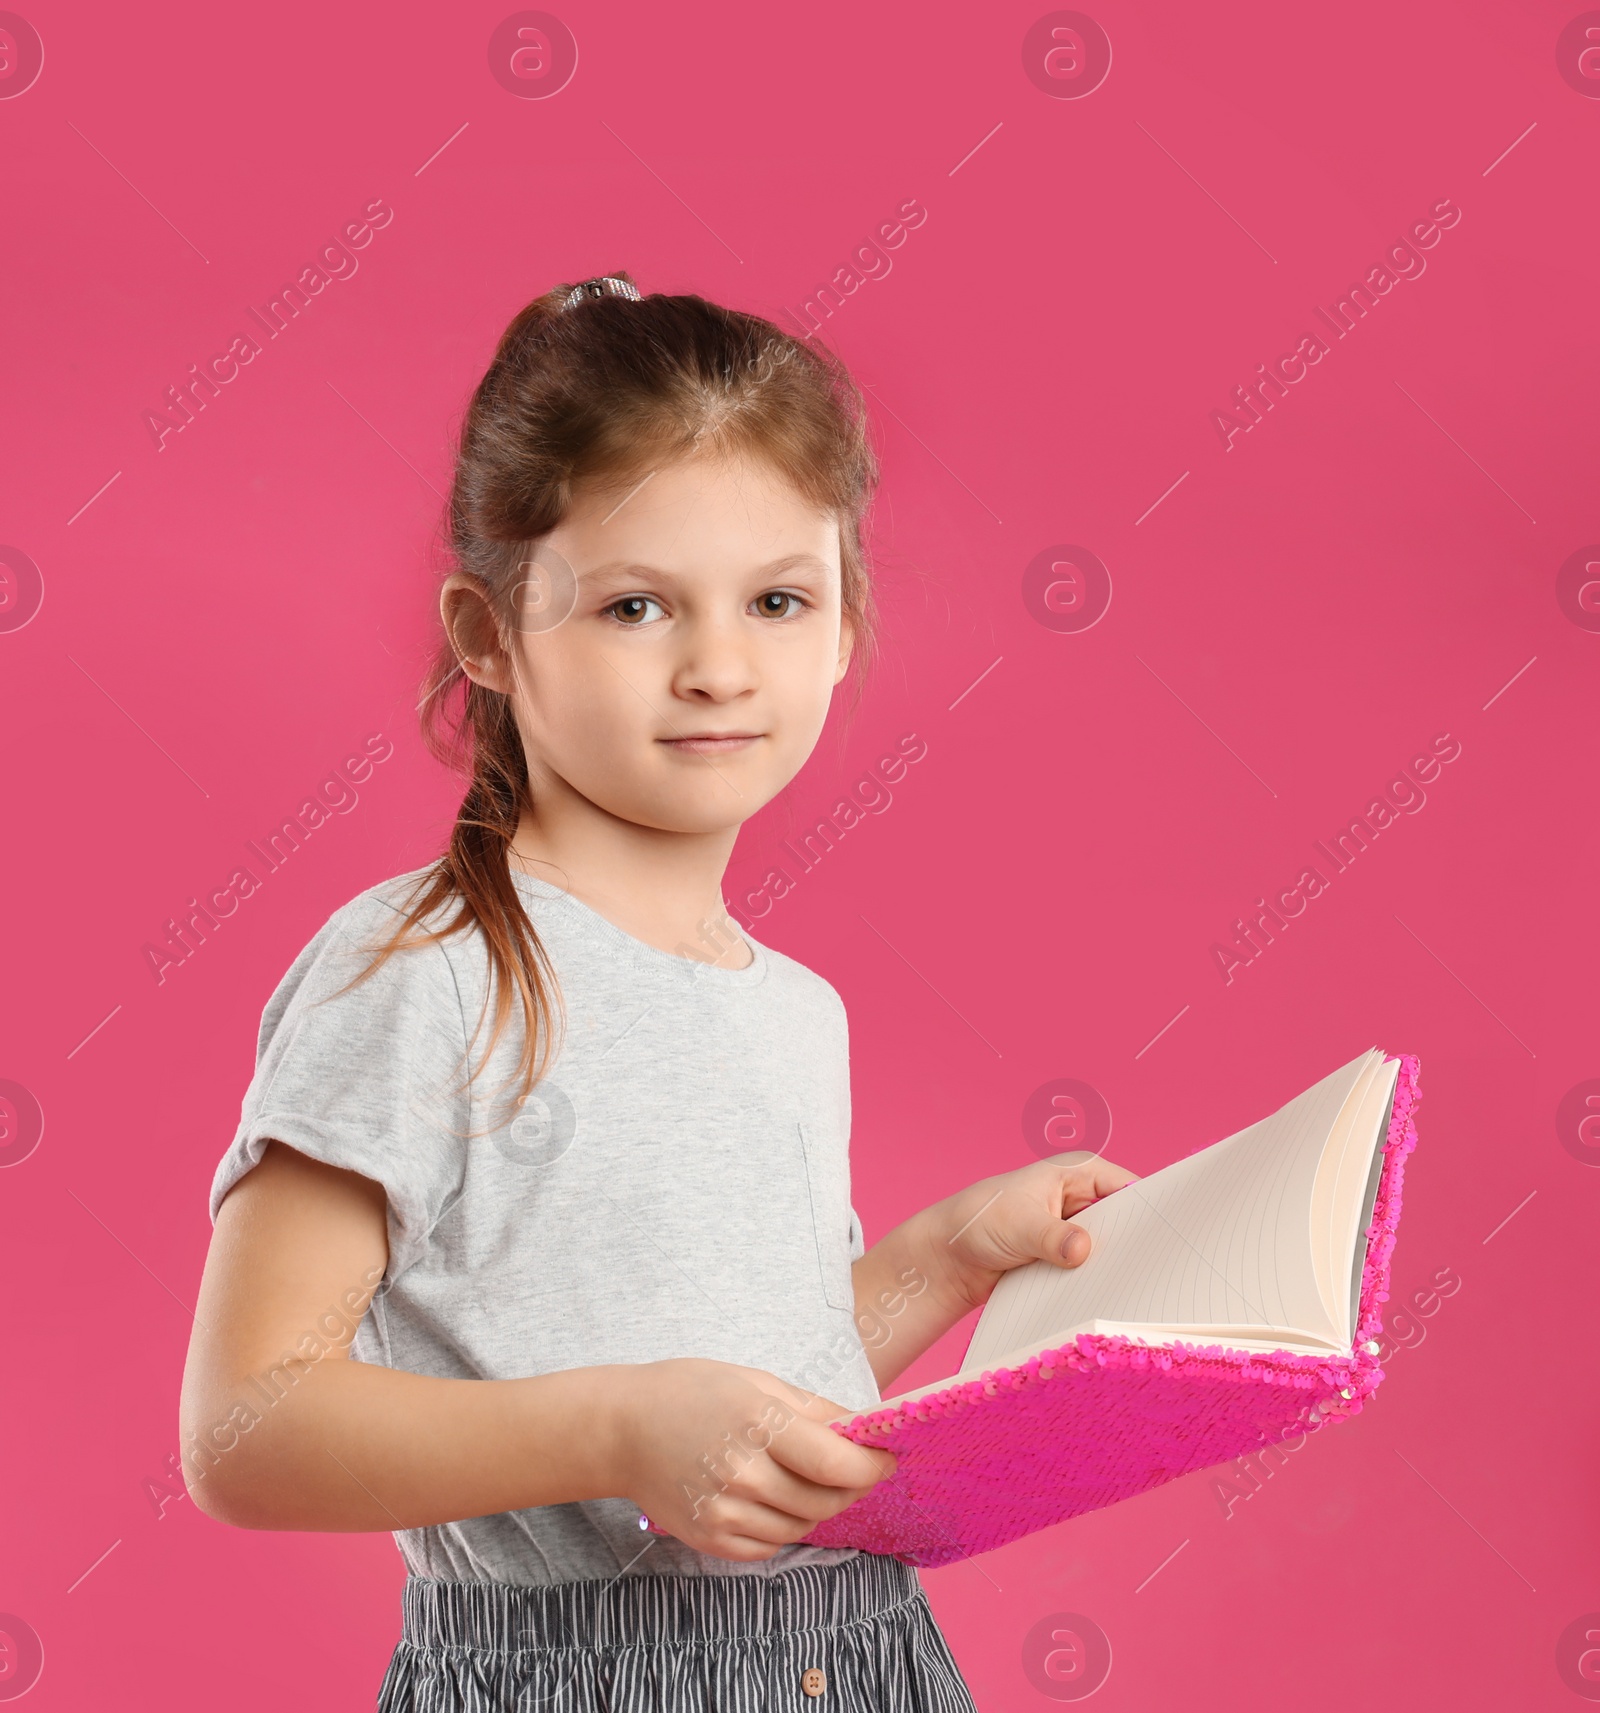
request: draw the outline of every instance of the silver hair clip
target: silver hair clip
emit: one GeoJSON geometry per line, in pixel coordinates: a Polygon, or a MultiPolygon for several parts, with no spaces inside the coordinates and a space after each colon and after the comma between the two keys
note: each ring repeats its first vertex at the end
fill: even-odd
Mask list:
{"type": "Polygon", "coordinates": [[[560,306],[563,313],[588,298],[598,299],[609,295],[639,301],[642,295],[631,282],[611,276],[599,276],[582,282],[569,293],[560,306]]]}

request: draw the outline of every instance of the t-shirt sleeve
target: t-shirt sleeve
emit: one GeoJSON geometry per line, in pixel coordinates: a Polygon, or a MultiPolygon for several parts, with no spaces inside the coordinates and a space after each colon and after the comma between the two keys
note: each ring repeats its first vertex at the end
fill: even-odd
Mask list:
{"type": "Polygon", "coordinates": [[[244,1097],[238,1129],[214,1176],[208,1205],[213,1223],[225,1195],[260,1161],[268,1140],[277,1140],[308,1156],[372,1179],[386,1191],[390,1280],[421,1256],[431,1230],[462,1187],[471,1121],[471,1093],[462,1086],[466,1077],[464,1012],[451,962],[439,942],[396,951],[368,978],[347,988],[402,920],[383,900],[366,894],[335,913],[295,960],[263,1011],[254,1074],[244,1097]]]}
{"type": "Polygon", "coordinates": [[[850,1225],[850,1260],[853,1262],[863,1257],[866,1251],[866,1245],[863,1228],[859,1217],[852,1205],[850,1225]]]}

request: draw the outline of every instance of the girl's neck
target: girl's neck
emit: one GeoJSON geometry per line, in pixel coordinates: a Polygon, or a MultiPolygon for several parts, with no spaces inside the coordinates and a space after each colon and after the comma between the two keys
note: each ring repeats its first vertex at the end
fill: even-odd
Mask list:
{"type": "Polygon", "coordinates": [[[525,807],[509,854],[513,867],[568,892],[623,931],[659,949],[729,968],[746,967],[754,956],[725,910],[720,886],[737,834],[737,826],[705,833],[668,832],[623,821],[588,806],[588,813],[562,813],[552,804],[539,813],[525,807]]]}

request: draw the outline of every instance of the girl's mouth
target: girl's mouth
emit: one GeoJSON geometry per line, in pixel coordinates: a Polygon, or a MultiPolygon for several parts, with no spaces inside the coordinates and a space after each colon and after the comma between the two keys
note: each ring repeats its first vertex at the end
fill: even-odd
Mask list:
{"type": "Polygon", "coordinates": [[[709,755],[718,755],[736,752],[760,740],[764,734],[745,732],[706,732],[694,734],[686,734],[656,740],[676,752],[709,755]]]}

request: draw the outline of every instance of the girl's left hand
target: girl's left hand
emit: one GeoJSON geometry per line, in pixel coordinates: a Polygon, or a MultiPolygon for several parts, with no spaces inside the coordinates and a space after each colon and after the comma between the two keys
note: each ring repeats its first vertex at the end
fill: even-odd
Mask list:
{"type": "Polygon", "coordinates": [[[1072,1216],[1099,1199],[1137,1180],[1137,1175],[1096,1155],[1079,1152],[1057,1156],[978,1182],[932,1209],[928,1248],[948,1287],[973,1307],[986,1301],[1003,1272],[1039,1259],[1064,1267],[1079,1266],[1091,1251],[1089,1232],[1071,1222],[1072,1216]]]}

